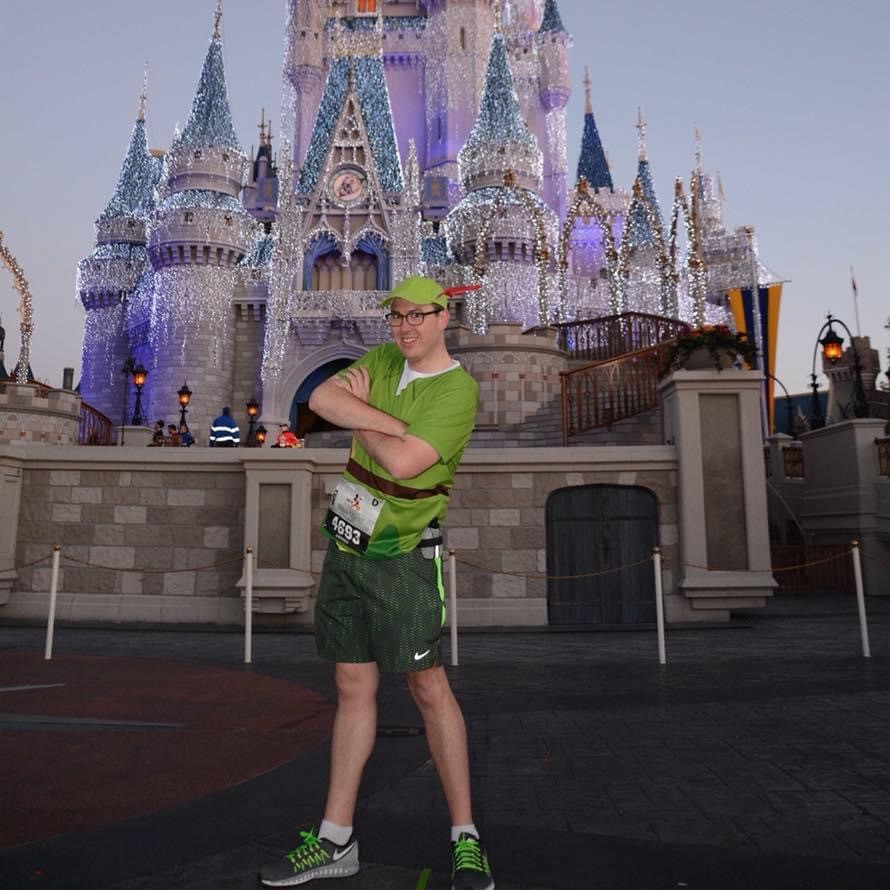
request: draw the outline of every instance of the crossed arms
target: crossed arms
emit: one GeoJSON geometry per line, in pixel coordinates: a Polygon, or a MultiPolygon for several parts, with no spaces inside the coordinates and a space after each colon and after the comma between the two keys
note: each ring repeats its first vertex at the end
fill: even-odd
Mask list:
{"type": "Polygon", "coordinates": [[[371,377],[366,367],[349,368],[343,377],[331,377],[314,390],[309,401],[309,408],[333,424],[351,430],[370,456],[396,479],[412,479],[439,461],[439,455],[431,445],[422,439],[406,433],[406,425],[400,420],[368,404],[371,377]]]}

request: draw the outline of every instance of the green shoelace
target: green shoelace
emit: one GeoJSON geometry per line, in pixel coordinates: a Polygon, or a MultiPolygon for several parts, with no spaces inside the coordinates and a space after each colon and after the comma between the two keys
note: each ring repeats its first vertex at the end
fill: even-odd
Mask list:
{"type": "Polygon", "coordinates": [[[480,845],[477,839],[464,837],[458,840],[455,844],[453,852],[455,871],[467,870],[481,872],[485,872],[485,867],[480,845]]]}
{"type": "Polygon", "coordinates": [[[320,864],[327,860],[328,855],[320,846],[319,838],[313,834],[313,830],[299,832],[303,842],[289,853],[285,854],[284,858],[289,861],[295,866],[320,864]]]}

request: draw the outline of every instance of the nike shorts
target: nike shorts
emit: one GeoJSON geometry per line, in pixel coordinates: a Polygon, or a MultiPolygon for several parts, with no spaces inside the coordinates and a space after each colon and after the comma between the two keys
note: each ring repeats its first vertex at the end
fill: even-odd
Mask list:
{"type": "Polygon", "coordinates": [[[440,557],[428,560],[418,548],[396,558],[375,560],[343,551],[332,541],[329,545],[319,586],[315,612],[315,635],[318,654],[325,659],[342,663],[376,662],[382,672],[409,673],[440,665],[440,637],[445,618],[445,601],[440,557]]]}

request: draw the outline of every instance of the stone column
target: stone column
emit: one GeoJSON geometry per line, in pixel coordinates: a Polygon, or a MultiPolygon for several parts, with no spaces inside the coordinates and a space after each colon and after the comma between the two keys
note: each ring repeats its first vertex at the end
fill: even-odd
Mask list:
{"type": "Polygon", "coordinates": [[[18,576],[15,570],[15,561],[22,480],[22,462],[16,458],[0,453],[0,606],[9,602],[11,589],[18,576]]]}
{"type": "Polygon", "coordinates": [[[658,388],[663,399],[666,441],[677,448],[680,543],[679,590],[688,602],[687,614],[673,616],[673,620],[727,619],[730,609],[764,606],[776,585],[771,572],[760,402],[763,378],[759,373],[747,371],[680,371],[667,378],[658,388]]]}
{"type": "Polygon", "coordinates": [[[865,590],[869,595],[890,593],[887,582],[890,548],[885,531],[880,528],[878,498],[879,487],[878,460],[875,439],[883,437],[884,420],[864,418],[834,424],[801,435],[806,473],[806,482],[802,498],[801,521],[808,541],[817,544],[849,544],[854,539],[859,539],[863,556],[862,565],[865,590]]]}

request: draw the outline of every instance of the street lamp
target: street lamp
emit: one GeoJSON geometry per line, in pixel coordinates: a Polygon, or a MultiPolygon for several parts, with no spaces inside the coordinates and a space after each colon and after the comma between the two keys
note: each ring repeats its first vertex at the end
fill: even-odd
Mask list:
{"type": "Polygon", "coordinates": [[[246,408],[249,420],[249,425],[246,445],[249,447],[255,447],[257,443],[256,441],[255,422],[260,409],[260,405],[254,397],[246,403],[246,408]]]}
{"type": "Polygon", "coordinates": [[[255,435],[257,446],[260,447],[265,443],[267,435],[267,431],[264,425],[261,423],[257,426],[255,435]]]}
{"type": "Polygon", "coordinates": [[[133,382],[136,388],[136,401],[132,421],[132,425],[137,426],[143,425],[144,420],[142,415],[141,392],[147,378],[148,373],[145,367],[139,362],[132,370],[132,374],[133,382]]]}
{"type": "Polygon", "coordinates": [[[188,405],[189,405],[192,392],[188,387],[186,381],[177,393],[181,413],[180,422],[180,426],[185,425],[186,423],[186,410],[188,405]]]}
{"type": "Polygon", "coordinates": [[[127,412],[129,385],[129,380],[135,366],[135,358],[131,355],[125,361],[121,369],[123,375],[125,380],[123,388],[122,420],[121,425],[120,445],[124,446],[124,428],[127,422],[127,412]]]}
{"type": "Polygon", "coordinates": [[[794,413],[790,395],[784,384],[775,376],[764,371],[764,375],[778,384],[782,389],[785,395],[785,401],[787,418],[788,434],[794,437],[794,413]]]}
{"type": "Polygon", "coordinates": [[[812,391],[810,427],[816,429],[825,426],[825,418],[818,395],[818,386],[816,374],[816,356],[821,346],[823,359],[834,365],[842,358],[844,340],[834,329],[833,325],[837,324],[843,328],[850,337],[853,356],[854,386],[852,405],[853,415],[857,418],[869,417],[869,410],[864,391],[861,360],[855,344],[855,340],[847,325],[841,320],[834,317],[829,313],[826,321],[820,329],[814,349],[811,376],[811,387],[812,391]]]}

